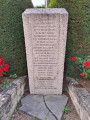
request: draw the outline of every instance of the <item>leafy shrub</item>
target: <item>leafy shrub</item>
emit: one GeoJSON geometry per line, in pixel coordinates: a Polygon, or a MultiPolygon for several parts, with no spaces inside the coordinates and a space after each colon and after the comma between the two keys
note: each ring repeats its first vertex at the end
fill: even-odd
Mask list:
{"type": "Polygon", "coordinates": [[[10,66],[9,74],[15,74],[13,73],[21,74],[19,75],[25,74],[27,73],[26,58],[25,47],[24,42],[24,38],[22,19],[22,14],[26,8],[28,8],[33,7],[31,1],[29,0],[0,0],[0,56],[2,56],[10,66]]]}
{"type": "Polygon", "coordinates": [[[77,71],[73,69],[73,66],[71,57],[74,56],[80,56],[82,59],[85,55],[85,57],[89,57],[87,56],[90,55],[90,33],[89,35],[90,25],[89,21],[90,17],[89,13],[90,11],[90,1],[88,0],[50,0],[50,2],[49,7],[54,8],[66,8],[66,9],[69,13],[69,21],[68,30],[67,45],[66,54],[65,71],[65,75],[69,76],[78,77],[78,72],[77,71]]]}
{"type": "Polygon", "coordinates": [[[69,113],[71,110],[72,109],[67,106],[66,107],[65,105],[64,110],[62,110],[62,113],[65,114],[69,113]]]}
{"type": "Polygon", "coordinates": [[[7,73],[9,68],[9,65],[5,63],[3,58],[1,56],[0,58],[0,77],[4,77],[2,76],[7,73]]]}
{"type": "Polygon", "coordinates": [[[82,58],[76,57],[72,57],[72,61],[73,59],[75,66],[76,64],[76,69],[79,71],[80,75],[81,76],[85,78],[90,79],[90,58],[82,58]]]}
{"type": "Polygon", "coordinates": [[[14,75],[10,75],[9,77],[13,78],[17,78],[18,77],[17,74],[12,74],[14,75]]]}
{"type": "Polygon", "coordinates": [[[11,86],[12,84],[9,79],[6,78],[3,82],[2,80],[2,83],[0,85],[0,91],[2,91],[7,88],[11,86]]]}

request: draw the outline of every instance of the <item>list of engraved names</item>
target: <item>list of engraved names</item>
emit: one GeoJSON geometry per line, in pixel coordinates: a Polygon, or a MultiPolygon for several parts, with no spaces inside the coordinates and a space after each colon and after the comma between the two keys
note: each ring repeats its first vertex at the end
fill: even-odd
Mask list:
{"type": "Polygon", "coordinates": [[[34,73],[35,89],[57,89],[57,69],[58,53],[57,55],[58,51],[58,25],[56,20],[56,16],[54,15],[50,16],[46,15],[37,15],[39,16],[35,16],[34,19],[32,30],[33,34],[32,38],[33,48],[33,55],[34,73]]]}

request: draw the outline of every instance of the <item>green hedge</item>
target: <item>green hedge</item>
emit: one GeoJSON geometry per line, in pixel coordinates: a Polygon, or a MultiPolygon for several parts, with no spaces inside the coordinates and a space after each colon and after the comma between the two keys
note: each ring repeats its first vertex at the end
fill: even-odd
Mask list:
{"type": "MultiPolygon", "coordinates": [[[[0,0],[0,56],[4,58],[6,62],[10,65],[10,69],[9,74],[17,73],[18,75],[22,75],[27,74],[26,59],[25,53],[25,49],[23,33],[22,16],[21,18],[22,13],[25,9],[29,7],[33,7],[31,2],[29,1],[31,0],[0,0]]],[[[50,0],[50,2],[49,7],[66,8],[69,13],[69,23],[68,30],[67,49],[66,55],[65,72],[67,76],[70,76],[77,77],[76,70],[74,70],[74,69],[71,58],[73,57],[71,56],[85,57],[89,55],[90,55],[90,43],[89,32],[90,26],[89,27],[90,12],[90,1],[88,0],[50,0]]]]}
{"type": "Polygon", "coordinates": [[[17,73],[18,75],[22,75],[27,73],[26,60],[25,51],[24,38],[23,33],[22,16],[23,11],[27,8],[32,7],[33,7],[31,2],[29,1],[31,0],[0,0],[0,56],[4,58],[7,63],[8,63],[10,67],[9,74],[17,73]]]}
{"type": "Polygon", "coordinates": [[[90,28],[90,1],[88,0],[50,0],[50,2],[49,7],[58,8],[66,8],[69,13],[69,23],[68,30],[67,47],[66,55],[65,72],[67,76],[70,76],[77,77],[78,75],[72,63],[72,56],[85,57],[90,56],[90,36],[89,32],[90,28]]]}

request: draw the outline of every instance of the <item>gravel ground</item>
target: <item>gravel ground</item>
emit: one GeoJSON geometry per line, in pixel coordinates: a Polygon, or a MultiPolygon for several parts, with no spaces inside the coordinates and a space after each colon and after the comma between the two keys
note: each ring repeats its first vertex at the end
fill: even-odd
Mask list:
{"type": "Polygon", "coordinates": [[[31,117],[31,116],[24,113],[20,111],[18,111],[12,115],[12,120],[38,120],[33,117],[31,117]]]}
{"type": "MultiPolygon", "coordinates": [[[[68,94],[66,93],[65,93],[69,98],[69,100],[67,106],[72,110],[66,114],[64,114],[62,120],[80,120],[79,115],[78,115],[74,106],[68,94]]],[[[13,115],[12,116],[12,120],[39,120],[35,118],[22,112],[18,110],[18,106],[19,108],[21,104],[19,103],[17,106],[17,107],[13,115]]]]}
{"type": "Polygon", "coordinates": [[[80,120],[80,118],[76,111],[76,110],[69,96],[69,100],[67,106],[72,109],[71,110],[68,114],[64,114],[63,117],[63,119],[61,120],[80,120]]]}

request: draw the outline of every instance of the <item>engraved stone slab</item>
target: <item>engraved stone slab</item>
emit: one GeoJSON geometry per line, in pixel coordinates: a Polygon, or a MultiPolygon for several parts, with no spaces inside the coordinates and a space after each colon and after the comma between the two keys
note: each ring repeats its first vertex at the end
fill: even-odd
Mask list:
{"type": "Polygon", "coordinates": [[[29,81],[30,89],[30,93],[33,94],[62,94],[63,78],[64,63],[65,53],[66,41],[67,31],[68,17],[68,13],[63,7],[62,9],[58,8],[48,8],[46,9],[42,8],[34,9],[36,8],[32,9],[26,9],[24,13],[22,14],[24,31],[25,41],[27,58],[27,62],[29,81]]]}

